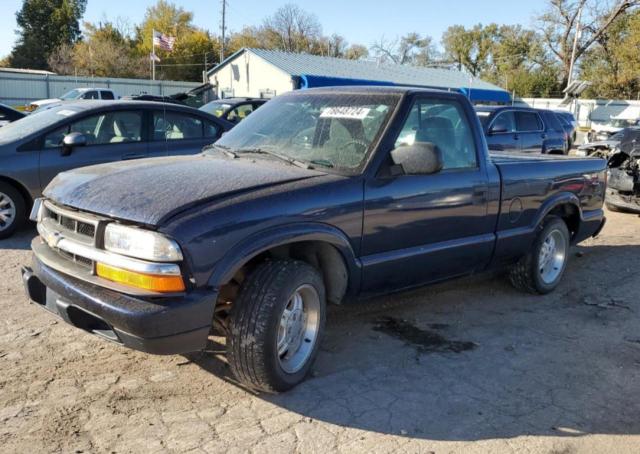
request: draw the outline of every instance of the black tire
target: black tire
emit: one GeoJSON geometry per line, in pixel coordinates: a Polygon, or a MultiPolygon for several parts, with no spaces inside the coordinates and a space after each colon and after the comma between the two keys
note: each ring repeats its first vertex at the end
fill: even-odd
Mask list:
{"type": "Polygon", "coordinates": [[[232,307],[230,314],[229,334],[227,338],[227,358],[232,372],[236,379],[248,388],[268,392],[281,392],[292,388],[304,380],[314,362],[323,334],[326,315],[325,290],[321,275],[316,269],[304,262],[292,260],[265,261],[255,269],[245,281],[232,307]],[[281,315],[292,294],[302,285],[311,285],[317,293],[320,302],[319,328],[311,353],[301,369],[294,373],[287,373],[281,366],[276,345],[281,315]]]}
{"type": "Polygon", "coordinates": [[[23,225],[26,219],[26,203],[20,192],[13,186],[8,183],[0,181],[0,202],[4,206],[0,206],[0,210],[7,206],[1,202],[8,200],[14,208],[15,214],[14,213],[7,222],[0,219],[0,239],[8,238],[19,228],[23,225]]]}
{"type": "Polygon", "coordinates": [[[554,290],[560,282],[566,269],[569,256],[570,235],[565,222],[560,218],[553,216],[546,219],[535,240],[529,252],[523,257],[510,269],[509,276],[511,282],[514,287],[520,290],[535,294],[546,294],[554,290]],[[546,237],[554,230],[558,230],[564,237],[566,246],[564,263],[560,272],[554,281],[549,283],[544,282],[539,271],[538,261],[542,245],[546,237]]]}

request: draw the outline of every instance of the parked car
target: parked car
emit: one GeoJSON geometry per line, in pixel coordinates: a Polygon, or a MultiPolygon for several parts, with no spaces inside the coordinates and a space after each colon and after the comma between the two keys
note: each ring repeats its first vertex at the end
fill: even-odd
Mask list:
{"type": "Polygon", "coordinates": [[[132,348],[156,354],[177,354],[205,349],[212,327],[226,338],[227,358],[235,378],[248,387],[273,392],[286,390],[301,382],[309,371],[323,336],[327,305],[417,286],[508,265],[514,286],[533,293],[548,293],[557,287],[568,264],[569,246],[597,234],[604,224],[605,160],[508,153],[489,156],[472,105],[463,95],[451,92],[394,87],[338,87],[295,91],[274,98],[224,136],[207,152],[197,156],[168,157],[88,167],[63,173],[53,180],[33,210],[40,236],[33,241],[34,263],[21,271],[30,299],[74,326],[132,348]]]}
{"type": "Polygon", "coordinates": [[[25,117],[25,114],[6,105],[0,104],[0,127],[4,126],[10,123],[25,117]]]}
{"type": "Polygon", "coordinates": [[[609,209],[617,211],[624,211],[640,213],[640,126],[624,128],[604,141],[598,141],[583,145],[577,150],[577,154],[581,155],[604,158],[608,160],[608,185],[606,197],[606,204],[609,209]]]}
{"type": "Polygon", "coordinates": [[[589,132],[585,136],[585,143],[608,140],[613,135],[627,127],[640,126],[640,119],[635,119],[615,117],[611,117],[609,121],[604,122],[596,121],[592,121],[591,128],[589,132]]]}
{"type": "Polygon", "coordinates": [[[260,98],[226,98],[207,103],[199,109],[206,112],[234,123],[238,123],[246,118],[254,111],[268,101],[268,99],[260,98]]]}
{"type": "Polygon", "coordinates": [[[164,102],[190,106],[190,107],[199,108],[210,101],[214,95],[212,89],[212,84],[206,83],[185,92],[181,92],[166,96],[153,95],[145,93],[127,96],[122,98],[123,99],[164,102]]]}
{"type": "Polygon", "coordinates": [[[557,154],[568,154],[568,137],[560,122],[553,112],[549,110],[512,106],[506,107],[484,106],[477,106],[476,112],[481,122],[488,145],[489,150],[500,151],[518,151],[530,153],[557,154]]]}
{"type": "Polygon", "coordinates": [[[39,113],[30,115],[19,121],[0,128],[0,238],[9,237],[24,220],[33,200],[41,195],[41,191],[59,172],[94,164],[147,157],[199,153],[204,146],[213,142],[234,125],[193,108],[157,103],[117,101],[105,102],[85,101],[78,103],[64,104],[39,113]]]}
{"type": "Polygon", "coordinates": [[[563,127],[565,131],[568,135],[568,147],[570,150],[575,143],[577,136],[578,123],[573,114],[569,112],[565,111],[554,111],[555,114],[563,127]]]}
{"type": "Polygon", "coordinates": [[[44,106],[51,104],[59,103],[63,101],[90,100],[114,100],[118,98],[113,90],[105,88],[79,88],[71,90],[58,98],[45,99],[32,102],[28,107],[27,110],[32,112],[44,106]]]}
{"type": "Polygon", "coordinates": [[[640,126],[624,128],[609,137],[605,140],[600,140],[580,145],[576,151],[576,155],[581,156],[589,156],[600,157],[608,159],[614,154],[622,149],[630,149],[634,147],[636,143],[640,143],[640,126]]]}

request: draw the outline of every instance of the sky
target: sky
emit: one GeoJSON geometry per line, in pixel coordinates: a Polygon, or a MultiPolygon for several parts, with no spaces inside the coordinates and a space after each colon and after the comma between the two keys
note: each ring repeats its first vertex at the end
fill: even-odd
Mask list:
{"type": "MultiPolygon", "coordinates": [[[[530,0],[526,2],[510,0],[455,0],[450,3],[440,0],[396,0],[390,1],[348,0],[228,0],[227,13],[228,31],[238,31],[245,25],[256,25],[285,3],[295,3],[306,11],[316,15],[323,27],[323,33],[329,35],[335,33],[342,35],[351,43],[363,44],[368,47],[381,37],[391,40],[406,33],[415,31],[423,35],[431,35],[438,43],[444,30],[451,25],[460,24],[468,27],[478,23],[520,24],[526,27],[532,26],[532,18],[544,9],[545,0],[530,0]]],[[[156,0],[88,0],[87,10],[83,20],[93,22],[123,18],[134,24],[141,22],[147,7],[154,4],[156,0]]],[[[196,25],[219,33],[222,0],[172,0],[176,4],[194,13],[194,21],[196,25]]],[[[0,17],[0,57],[8,55],[16,39],[15,13],[20,9],[23,0],[2,0],[2,13],[0,17]]]]}

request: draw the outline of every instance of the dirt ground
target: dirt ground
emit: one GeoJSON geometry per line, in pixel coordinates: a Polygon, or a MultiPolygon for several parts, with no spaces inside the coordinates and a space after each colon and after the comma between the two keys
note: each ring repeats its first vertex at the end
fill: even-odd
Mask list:
{"type": "Polygon", "coordinates": [[[28,245],[35,233],[32,228],[0,244],[0,451],[9,453],[82,452],[187,452],[198,453],[361,452],[478,453],[482,452],[571,453],[619,453],[640,451],[640,308],[638,270],[640,262],[640,217],[630,214],[608,213],[609,221],[601,236],[573,249],[568,271],[558,291],[542,298],[518,293],[500,276],[482,276],[329,310],[328,332],[311,378],[292,392],[277,396],[251,394],[233,383],[218,347],[199,355],[159,357],[126,350],[68,326],[26,300],[18,268],[30,261],[28,245]]]}

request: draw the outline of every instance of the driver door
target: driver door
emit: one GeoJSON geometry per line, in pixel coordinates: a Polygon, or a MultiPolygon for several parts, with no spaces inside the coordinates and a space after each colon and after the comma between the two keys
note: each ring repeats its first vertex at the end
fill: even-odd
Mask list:
{"type": "Polygon", "coordinates": [[[58,173],[80,167],[128,159],[147,157],[147,143],[142,137],[143,113],[139,111],[112,111],[92,115],[71,121],[63,126],[47,133],[39,140],[40,146],[40,163],[39,172],[42,191],[58,173]],[[84,134],[87,140],[87,145],[74,148],[67,156],[63,155],[62,141],[66,135],[73,132],[78,132],[84,134]]]}
{"type": "Polygon", "coordinates": [[[427,175],[409,175],[388,171],[393,165],[390,155],[376,176],[365,181],[365,199],[361,256],[363,268],[363,292],[373,294],[402,289],[472,272],[485,266],[490,258],[494,242],[493,228],[495,220],[488,217],[488,178],[484,162],[478,158],[481,144],[477,142],[471,124],[470,113],[454,98],[435,98],[416,99],[394,146],[410,145],[416,142],[432,142],[443,154],[443,170],[427,175]]]}
{"type": "Polygon", "coordinates": [[[489,150],[500,151],[520,151],[521,147],[521,142],[516,127],[514,111],[508,110],[498,113],[490,124],[486,135],[486,139],[489,150]]]}

